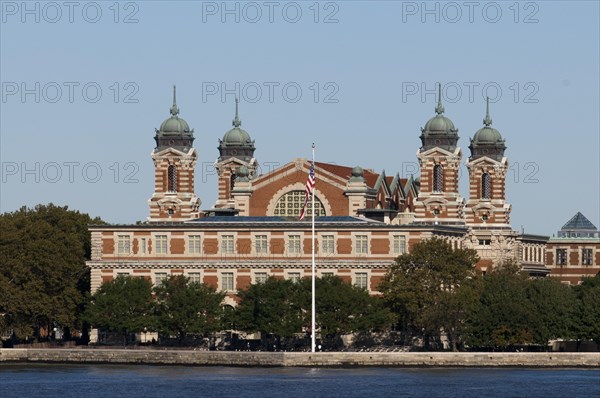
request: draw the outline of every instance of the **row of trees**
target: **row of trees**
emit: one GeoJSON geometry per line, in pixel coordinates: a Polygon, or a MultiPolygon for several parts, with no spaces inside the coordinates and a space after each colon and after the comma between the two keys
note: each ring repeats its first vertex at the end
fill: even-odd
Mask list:
{"type": "MultiPolygon", "coordinates": [[[[170,277],[154,288],[147,279],[122,276],[103,284],[92,297],[83,315],[85,321],[103,330],[118,333],[125,341],[130,333],[145,330],[157,331],[163,336],[177,336],[180,344],[184,344],[188,335],[207,336],[217,331],[228,330],[244,331],[249,333],[260,332],[262,339],[272,335],[278,347],[282,345],[282,339],[292,339],[309,332],[311,319],[311,285],[308,279],[297,282],[269,277],[264,283],[254,284],[239,292],[240,304],[235,308],[222,306],[224,295],[213,288],[199,283],[192,283],[183,274],[170,277]]],[[[333,344],[344,334],[388,330],[392,327],[395,318],[382,299],[370,296],[367,291],[345,283],[339,277],[327,277],[316,280],[318,314],[317,321],[323,338],[333,344]]]]}
{"type": "Polygon", "coordinates": [[[204,335],[223,329],[223,321],[221,304],[225,294],[216,292],[214,288],[198,283],[189,283],[189,278],[180,275],[171,277],[154,288],[148,279],[122,276],[103,284],[91,298],[82,316],[82,320],[103,330],[120,334],[126,343],[129,334],[144,330],[157,331],[166,336],[177,336],[180,342],[184,342],[186,336],[190,333],[204,335]]]}
{"type": "MultiPolygon", "coordinates": [[[[310,329],[310,280],[297,282],[271,279],[239,292],[239,304],[235,310],[222,310],[223,295],[204,285],[191,284],[185,278],[175,277],[155,288],[144,278],[118,278],[103,285],[93,296],[89,296],[89,271],[85,264],[90,255],[89,224],[101,224],[102,220],[52,204],[0,215],[0,330],[11,330],[18,339],[42,339],[56,326],[65,329],[83,329],[86,322],[124,335],[145,329],[158,330],[164,335],[175,336],[182,342],[188,334],[206,335],[215,331],[232,329],[271,335],[279,340],[305,333],[310,329]]],[[[549,340],[557,338],[600,341],[600,276],[586,280],[579,286],[566,286],[551,278],[531,279],[520,273],[516,264],[507,262],[484,275],[475,270],[478,255],[471,249],[453,249],[445,240],[433,238],[413,246],[410,253],[398,257],[379,287],[384,297],[370,297],[367,292],[335,278],[317,279],[317,323],[324,340],[335,341],[343,334],[395,330],[400,334],[400,343],[410,346],[418,344],[430,349],[441,348],[445,342],[451,349],[507,349],[530,344],[546,345],[549,340]]]]}
{"type": "Polygon", "coordinates": [[[474,266],[478,259],[475,251],[470,249],[454,249],[445,240],[433,238],[413,246],[411,253],[398,257],[380,286],[389,307],[398,317],[398,324],[405,344],[410,345],[417,341],[422,341],[425,348],[441,348],[444,339],[452,350],[456,350],[467,347],[471,349],[511,349],[518,346],[535,345],[546,346],[549,340],[558,339],[594,340],[600,344],[600,276],[585,280],[581,285],[570,287],[551,277],[532,279],[520,271],[520,267],[512,261],[506,261],[484,275],[477,271],[474,266]]]}

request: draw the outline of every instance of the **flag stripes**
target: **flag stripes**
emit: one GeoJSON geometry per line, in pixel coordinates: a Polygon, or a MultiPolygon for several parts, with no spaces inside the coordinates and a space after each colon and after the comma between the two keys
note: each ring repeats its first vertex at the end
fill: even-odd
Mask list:
{"type": "Polygon", "coordinates": [[[312,160],[311,163],[309,174],[306,184],[305,189],[305,199],[299,218],[301,221],[305,216],[308,202],[311,195],[315,186],[314,164],[314,160],[312,160]]]}

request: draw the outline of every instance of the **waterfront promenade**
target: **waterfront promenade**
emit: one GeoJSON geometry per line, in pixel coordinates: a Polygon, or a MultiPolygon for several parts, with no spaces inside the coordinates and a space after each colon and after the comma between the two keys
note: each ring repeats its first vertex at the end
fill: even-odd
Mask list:
{"type": "Polygon", "coordinates": [[[17,348],[15,349],[0,349],[0,364],[5,363],[76,363],[89,364],[93,363],[162,365],[268,367],[368,367],[373,366],[382,367],[525,367],[566,368],[570,367],[593,368],[600,368],[600,353],[536,353],[520,352],[516,353],[494,352],[463,352],[459,353],[445,352],[321,352],[317,353],[299,352],[242,352],[220,351],[168,350],[132,349],[99,349],[87,348],[51,349],[17,348]]]}

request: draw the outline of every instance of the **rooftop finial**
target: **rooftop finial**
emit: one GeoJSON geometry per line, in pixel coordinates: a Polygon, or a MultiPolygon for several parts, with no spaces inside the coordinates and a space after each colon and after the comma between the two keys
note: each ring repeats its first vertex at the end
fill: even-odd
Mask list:
{"type": "Polygon", "coordinates": [[[486,116],[483,122],[486,127],[489,127],[492,123],[492,119],[490,118],[489,111],[489,97],[486,97],[486,116]]]}
{"type": "Polygon", "coordinates": [[[435,111],[438,115],[442,114],[444,111],[444,109],[442,105],[442,98],[441,83],[438,83],[438,103],[436,108],[435,111]]]}
{"type": "Polygon", "coordinates": [[[174,116],[178,115],[179,113],[179,109],[176,104],[176,87],[174,84],[173,89],[173,105],[170,110],[171,115],[174,116]]]}
{"type": "Polygon", "coordinates": [[[239,99],[236,97],[235,101],[236,105],[235,113],[235,117],[232,123],[234,127],[238,128],[239,127],[241,126],[241,120],[239,119],[238,112],[238,107],[239,99]]]}

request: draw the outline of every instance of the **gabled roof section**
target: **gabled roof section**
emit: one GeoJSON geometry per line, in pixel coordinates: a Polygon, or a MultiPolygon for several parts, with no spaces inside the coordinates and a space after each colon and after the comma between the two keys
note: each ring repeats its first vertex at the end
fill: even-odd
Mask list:
{"type": "MultiPolygon", "coordinates": [[[[352,175],[352,171],[353,167],[341,166],[341,165],[319,162],[315,162],[315,168],[324,170],[341,178],[347,181],[352,175]]],[[[364,169],[364,175],[365,181],[370,188],[374,188],[378,178],[379,178],[379,174],[376,173],[369,169],[364,169]]]]}
{"type": "Polygon", "coordinates": [[[392,177],[390,176],[386,177],[386,180],[390,189],[391,192],[394,192],[394,190],[398,189],[399,178],[399,174],[396,174],[396,175],[392,177]]]}
{"type": "Polygon", "coordinates": [[[405,179],[407,178],[400,179],[400,182],[403,190],[404,196],[404,197],[408,197],[412,189],[413,197],[416,197],[418,193],[418,189],[416,186],[413,176],[409,177],[411,178],[405,179]]]}
{"type": "Polygon", "coordinates": [[[577,212],[566,224],[564,224],[561,230],[597,230],[596,226],[593,225],[581,212],[577,212]]]}
{"type": "MultiPolygon", "coordinates": [[[[368,185],[378,191],[383,183],[387,189],[388,188],[387,183],[387,177],[384,170],[382,170],[382,172],[378,175],[374,185],[370,185],[367,181],[367,185],[368,185]]],[[[389,194],[389,188],[386,193],[387,194],[389,194]]]]}

